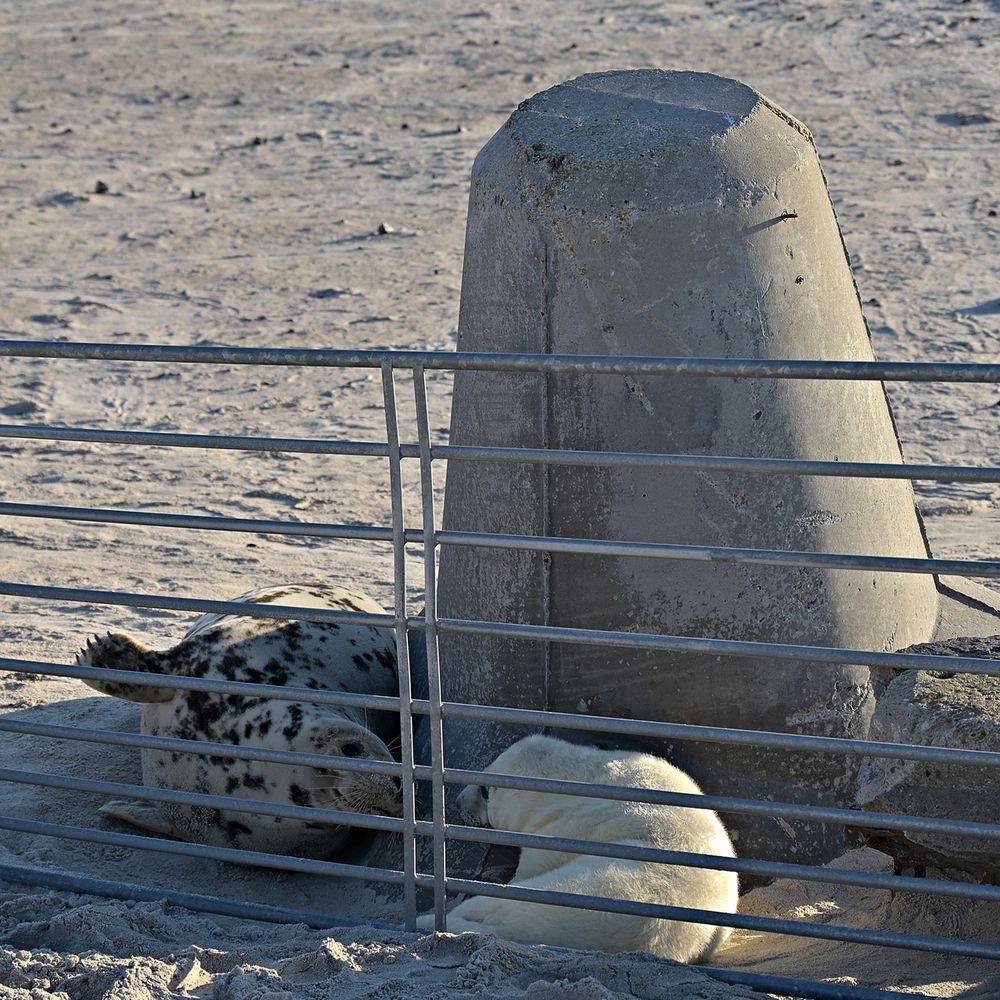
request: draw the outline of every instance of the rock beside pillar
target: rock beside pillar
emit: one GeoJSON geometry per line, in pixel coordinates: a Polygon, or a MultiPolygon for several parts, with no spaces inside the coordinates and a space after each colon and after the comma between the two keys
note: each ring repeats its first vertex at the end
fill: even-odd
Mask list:
{"type": "MultiPolygon", "coordinates": [[[[1000,677],[937,672],[911,671],[894,678],[880,695],[871,728],[871,739],[888,742],[1000,752],[1000,677]]],[[[861,766],[856,806],[865,810],[990,823],[1000,823],[1000,769],[870,757],[861,766]]],[[[891,855],[900,868],[927,867],[968,874],[984,882],[1000,882],[1000,839],[981,839],[885,830],[857,830],[867,843],[891,855]]],[[[1000,635],[984,638],[961,638],[912,646],[903,652],[945,656],[968,656],[1000,660],[1000,635]]]]}

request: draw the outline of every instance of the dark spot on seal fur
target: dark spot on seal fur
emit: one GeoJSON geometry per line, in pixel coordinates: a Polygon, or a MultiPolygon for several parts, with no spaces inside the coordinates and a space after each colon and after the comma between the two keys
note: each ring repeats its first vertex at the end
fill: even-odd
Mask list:
{"type": "Polygon", "coordinates": [[[292,596],[298,592],[294,589],[276,589],[265,594],[247,603],[271,603],[277,601],[286,596],[292,596]]]}
{"type": "Polygon", "coordinates": [[[240,786],[240,781],[237,777],[230,775],[227,779],[225,787],[227,795],[233,793],[240,786]]]}
{"type": "Polygon", "coordinates": [[[301,806],[311,806],[311,796],[309,792],[297,784],[290,785],[290,798],[293,804],[301,806]]]}
{"type": "Polygon", "coordinates": [[[347,608],[353,611],[363,613],[364,609],[351,597],[341,597],[332,602],[333,603],[347,608]]]}
{"type": "MultiPolygon", "coordinates": [[[[267,682],[273,685],[282,686],[286,685],[290,677],[286,667],[275,658],[271,658],[265,666],[267,682]]],[[[288,660],[294,660],[294,657],[286,650],[283,655],[288,660]]]]}
{"type": "Polygon", "coordinates": [[[226,678],[232,680],[236,678],[245,665],[245,658],[239,655],[230,650],[224,654],[221,663],[221,670],[226,678]]]}
{"type": "Polygon", "coordinates": [[[235,843],[241,833],[248,836],[252,834],[252,830],[241,822],[234,820],[228,820],[225,825],[224,830],[226,838],[231,842],[235,843]]]}
{"type": "Polygon", "coordinates": [[[253,789],[265,789],[265,777],[258,775],[252,775],[248,773],[243,776],[243,784],[246,788],[253,789]]]}
{"type": "Polygon", "coordinates": [[[374,655],[381,667],[396,673],[396,656],[393,650],[387,648],[382,650],[375,649],[374,655]]]}
{"type": "Polygon", "coordinates": [[[289,718],[289,724],[282,731],[286,739],[290,742],[297,737],[300,732],[302,727],[303,713],[301,707],[295,704],[290,704],[287,709],[287,714],[289,718]]]}

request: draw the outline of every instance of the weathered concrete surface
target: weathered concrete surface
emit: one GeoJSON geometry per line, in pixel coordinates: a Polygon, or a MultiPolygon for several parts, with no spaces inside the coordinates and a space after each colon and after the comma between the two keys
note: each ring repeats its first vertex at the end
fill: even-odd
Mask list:
{"type": "MultiPolygon", "coordinates": [[[[892,680],[879,697],[871,728],[871,738],[888,742],[1000,752],[1000,679],[984,676],[917,671],[904,673],[892,680]]],[[[871,758],[862,762],[856,806],[865,810],[995,823],[1000,819],[1000,773],[997,769],[871,758]]],[[[911,832],[858,830],[868,843],[892,855],[900,866],[920,865],[966,872],[986,881],[1000,881],[1000,840],[942,836],[911,832]]],[[[949,656],[972,656],[1000,660],[1000,634],[984,638],[960,638],[911,646],[905,652],[949,656]]]]}
{"type": "MultiPolygon", "coordinates": [[[[814,145],[807,129],[745,85],[706,74],[637,71],[586,75],[526,101],[481,152],[473,169],[460,321],[459,350],[633,355],[872,359],[868,334],[814,145]]],[[[877,574],[445,548],[441,563],[441,616],[889,650],[931,637],[938,595],[929,577],[877,574]]],[[[657,469],[591,469],[451,462],[448,471],[444,524],[449,529],[919,556],[926,552],[907,482],[742,475],[657,469]]],[[[455,384],[451,443],[900,462],[896,436],[881,385],[855,382],[459,374],[455,384]]],[[[450,636],[442,644],[447,699],[580,712],[584,734],[587,713],[842,736],[865,736],[874,705],[870,674],[864,667],[624,651],[450,636]]],[[[844,760],[661,742],[643,746],[673,756],[711,792],[787,800],[850,802],[856,770],[844,760]]],[[[841,831],[731,815],[728,819],[741,853],[824,862],[841,850],[841,831]]],[[[500,730],[451,721],[446,729],[449,764],[484,765],[514,737],[500,730]]]]}

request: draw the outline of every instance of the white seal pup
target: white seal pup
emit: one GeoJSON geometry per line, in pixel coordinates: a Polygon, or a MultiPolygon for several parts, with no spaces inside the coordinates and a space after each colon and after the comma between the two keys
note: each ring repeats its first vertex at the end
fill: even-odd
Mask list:
{"type": "MultiPolygon", "coordinates": [[[[474,825],[525,833],[735,857],[731,841],[717,815],[709,810],[607,800],[495,787],[468,786],[459,797],[459,808],[474,825]]],[[[682,962],[703,962],[728,938],[731,928],[477,896],[466,898],[447,915],[449,932],[484,931],[514,941],[617,953],[641,951],[682,962]]],[[[736,873],[523,848],[510,885],[735,913],[738,901],[738,878],[736,873]]],[[[488,772],[700,794],[700,789],[688,775],[661,758],[638,752],[606,751],[534,734],[510,746],[487,768],[488,772]]],[[[433,928],[432,914],[418,917],[418,927],[433,928]]]]}
{"type": "MultiPolygon", "coordinates": [[[[91,640],[76,659],[82,665],[193,677],[398,696],[394,634],[390,629],[355,625],[209,614],[196,621],[179,644],[165,651],[153,651],[122,632],[91,640]]],[[[98,681],[85,682],[102,693],[143,703],[141,731],[147,735],[388,761],[393,759],[387,745],[398,739],[398,715],[348,707],[98,681]]],[[[399,781],[386,775],[174,752],[143,748],[141,757],[144,785],[289,804],[397,816],[401,813],[399,781]]],[[[114,801],[100,811],[151,832],[190,841],[251,850],[325,858],[344,849],[353,832],[352,828],[259,814],[162,803],[133,803],[114,801]]],[[[288,585],[259,590],[234,599],[243,602],[385,614],[384,609],[370,598],[343,588],[320,585],[288,585]]]]}

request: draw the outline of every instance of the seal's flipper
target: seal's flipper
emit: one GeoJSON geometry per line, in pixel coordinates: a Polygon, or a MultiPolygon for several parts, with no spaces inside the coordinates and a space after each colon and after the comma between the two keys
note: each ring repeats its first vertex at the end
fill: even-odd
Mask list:
{"type": "Polygon", "coordinates": [[[121,800],[113,800],[98,808],[101,814],[120,820],[147,832],[171,838],[178,838],[178,833],[156,803],[132,802],[121,800]]]}
{"type": "MultiPolygon", "coordinates": [[[[98,636],[88,641],[86,647],[77,654],[76,664],[114,670],[125,670],[147,672],[160,672],[163,654],[155,652],[124,633],[109,633],[103,637],[98,636]]],[[[139,702],[168,702],[178,693],[175,689],[113,681],[86,679],[85,683],[92,688],[105,694],[139,702]]]]}

